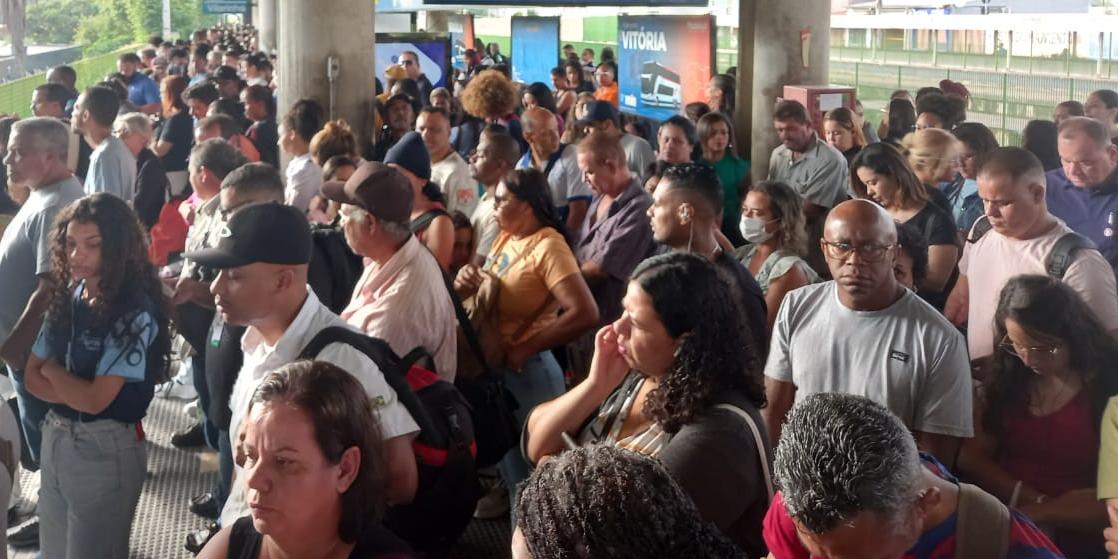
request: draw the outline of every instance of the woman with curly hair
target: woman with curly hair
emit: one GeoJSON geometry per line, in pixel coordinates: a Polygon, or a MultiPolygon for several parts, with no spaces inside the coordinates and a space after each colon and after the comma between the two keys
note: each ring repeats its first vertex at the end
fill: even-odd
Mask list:
{"type": "Polygon", "coordinates": [[[43,424],[41,468],[42,482],[39,498],[40,540],[44,558],[78,557],[126,558],[132,521],[146,472],[146,454],[141,423],[152,398],[155,384],[166,380],[169,365],[170,337],[168,326],[169,305],[148,254],[143,227],[125,201],[101,192],[76,201],[64,209],[55,222],[52,240],[52,302],[26,368],[25,383],[30,392],[51,406],[43,424]]]}
{"type": "Polygon", "coordinates": [[[995,350],[989,382],[977,391],[975,399],[975,438],[964,440],[959,457],[959,470],[1001,501],[1029,516],[1036,524],[1054,530],[1054,542],[1070,557],[1105,557],[1101,530],[1108,525],[1105,505],[1097,500],[1096,490],[1100,444],[1100,423],[1109,398],[1118,393],[1113,364],[1118,363],[1118,345],[1079,296],[1063,282],[1046,276],[1019,276],[1011,279],[1001,291],[995,317],[995,340],[1002,340],[995,350]]]}
{"type": "Polygon", "coordinates": [[[749,243],[735,250],[735,255],[755,278],[765,296],[768,326],[771,332],[782,301],[788,292],[818,281],[819,277],[805,260],[807,253],[807,239],[800,195],[784,182],[764,181],[751,188],[741,207],[740,234],[749,243]]]}
{"type": "Polygon", "coordinates": [[[708,521],[701,517],[688,496],[658,461],[606,444],[595,444],[567,452],[540,465],[525,483],[517,509],[518,526],[513,538],[513,559],[575,557],[611,558],[654,557],[727,559],[743,557],[742,553],[708,521]]]}
{"type": "Polygon", "coordinates": [[[462,107],[467,113],[481,119],[486,123],[500,124],[508,128],[510,134],[520,143],[522,151],[527,151],[527,145],[523,137],[523,130],[515,110],[520,99],[518,87],[499,70],[486,70],[481,72],[469,82],[461,96],[462,107]]]}
{"type": "Polygon", "coordinates": [[[309,143],[309,150],[313,161],[320,167],[324,167],[327,161],[336,156],[342,156],[354,160],[358,160],[358,142],[356,136],[347,122],[339,119],[326,122],[322,129],[313,135],[309,143]]]}
{"type": "Polygon", "coordinates": [[[646,259],[633,273],[623,303],[624,311],[620,319],[598,330],[589,377],[567,393],[534,409],[529,416],[522,441],[524,454],[535,463],[564,449],[564,439],[581,444],[603,442],[659,459],[702,514],[750,556],[764,556],[761,522],[769,503],[767,480],[769,448],[759,409],[767,403],[755,347],[745,336],[728,288],[710,262],[695,254],[677,252],[646,259]]]}

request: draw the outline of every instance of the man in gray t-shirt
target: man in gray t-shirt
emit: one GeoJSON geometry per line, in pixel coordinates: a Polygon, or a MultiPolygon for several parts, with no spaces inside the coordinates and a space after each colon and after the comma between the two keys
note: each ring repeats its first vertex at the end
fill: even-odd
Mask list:
{"type": "Polygon", "coordinates": [[[112,90],[104,87],[90,87],[80,95],[75,105],[72,122],[74,130],[81,133],[85,142],[93,149],[84,184],[84,190],[86,194],[105,192],[115,195],[129,203],[133,200],[137,171],[137,163],[131,153],[121,140],[112,134],[112,129],[119,107],[120,100],[112,90]]]}
{"type": "Polygon", "coordinates": [[[20,412],[32,458],[38,461],[40,424],[46,412],[46,404],[26,393],[19,370],[24,365],[40,326],[49,301],[48,274],[51,268],[50,242],[55,217],[63,208],[83,195],[81,185],[66,166],[69,141],[67,128],[61,121],[47,117],[20,120],[14,124],[10,136],[6,161],[11,182],[30,186],[30,196],[6,229],[0,242],[0,316],[0,356],[7,364],[16,388],[20,412]]]}
{"type": "Polygon", "coordinates": [[[794,402],[814,393],[847,393],[866,396],[889,408],[915,435],[919,446],[951,467],[961,438],[973,437],[972,388],[965,339],[942,315],[898,283],[893,274],[897,237],[893,219],[881,208],[865,200],[852,200],[836,206],[827,219],[821,245],[835,280],[798,289],[788,294],[782,303],[772,334],[771,349],[765,369],[768,408],[764,411],[774,445],[779,439],[781,423],[794,402]]]}

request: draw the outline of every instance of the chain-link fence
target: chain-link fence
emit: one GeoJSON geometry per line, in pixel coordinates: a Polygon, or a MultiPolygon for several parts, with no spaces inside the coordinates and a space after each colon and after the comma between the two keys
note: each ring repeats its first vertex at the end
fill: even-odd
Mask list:
{"type": "MultiPolygon", "coordinates": [[[[22,117],[31,116],[30,102],[34,88],[46,82],[46,73],[44,72],[0,85],[0,114],[16,114],[22,117]]],[[[90,85],[103,80],[106,75],[116,71],[116,62],[119,55],[124,52],[133,51],[138,47],[134,45],[115,52],[79,60],[69,64],[76,71],[77,77],[76,87],[79,91],[90,85]]]]}

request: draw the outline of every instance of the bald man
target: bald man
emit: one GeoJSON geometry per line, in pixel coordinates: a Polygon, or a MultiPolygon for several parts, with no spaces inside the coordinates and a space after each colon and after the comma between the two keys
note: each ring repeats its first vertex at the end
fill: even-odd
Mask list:
{"type": "Polygon", "coordinates": [[[864,200],[852,200],[837,205],[827,216],[820,245],[834,280],[801,288],[787,294],[777,316],[765,371],[768,406],[764,411],[774,447],[778,443],[782,421],[794,403],[813,393],[849,393],[868,397],[891,409],[916,436],[918,446],[951,467],[961,438],[973,437],[972,390],[965,339],[943,316],[896,280],[893,271],[897,250],[897,232],[893,220],[881,207],[864,200]]]}
{"type": "Polygon", "coordinates": [[[592,196],[591,189],[584,179],[577,162],[577,151],[574,146],[561,143],[558,122],[554,114],[543,108],[535,107],[525,111],[521,118],[525,141],[529,144],[529,149],[517,164],[516,169],[536,168],[547,176],[553,203],[565,220],[569,232],[577,234],[586,215],[592,196]]]}

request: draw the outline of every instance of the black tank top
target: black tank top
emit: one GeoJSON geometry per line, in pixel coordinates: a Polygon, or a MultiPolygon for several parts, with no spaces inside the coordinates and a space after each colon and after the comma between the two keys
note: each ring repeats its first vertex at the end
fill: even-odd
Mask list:
{"type": "MultiPolygon", "coordinates": [[[[414,557],[407,544],[379,524],[369,528],[350,554],[348,559],[410,559],[414,557]]],[[[251,516],[245,516],[236,521],[231,528],[227,559],[259,559],[264,536],[255,530],[251,516]]]]}

